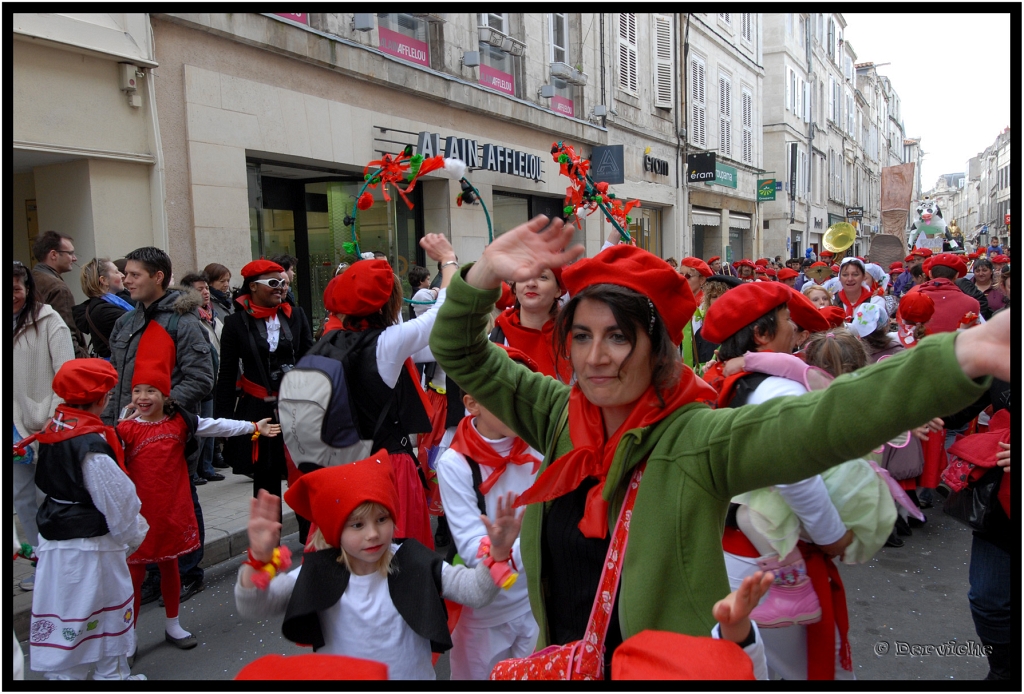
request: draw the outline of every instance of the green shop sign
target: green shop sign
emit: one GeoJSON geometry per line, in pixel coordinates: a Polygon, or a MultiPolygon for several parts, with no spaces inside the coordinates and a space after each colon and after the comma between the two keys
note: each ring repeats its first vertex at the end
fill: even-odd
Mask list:
{"type": "Polygon", "coordinates": [[[769,179],[759,179],[757,182],[757,201],[774,201],[776,198],[776,181],[773,177],[769,179]]]}
{"type": "Polygon", "coordinates": [[[736,168],[720,163],[716,161],[716,179],[713,183],[709,182],[705,185],[714,185],[716,184],[732,188],[737,188],[737,172],[736,168]]]}

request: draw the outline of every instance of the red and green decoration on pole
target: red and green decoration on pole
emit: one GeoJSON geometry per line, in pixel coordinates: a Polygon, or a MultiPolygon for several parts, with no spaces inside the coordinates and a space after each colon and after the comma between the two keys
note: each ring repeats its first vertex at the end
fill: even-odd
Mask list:
{"type": "Polygon", "coordinates": [[[624,203],[613,193],[608,192],[608,182],[594,182],[589,173],[590,161],[583,159],[575,153],[574,148],[561,142],[552,143],[551,153],[554,161],[560,165],[560,174],[569,178],[570,184],[566,190],[565,205],[563,212],[566,217],[574,216],[578,222],[582,216],[587,216],[600,209],[620,234],[624,242],[635,245],[635,240],[626,229],[632,222],[629,212],[641,204],[639,200],[630,200],[624,203]]]}
{"type": "MultiPolygon", "coordinates": [[[[414,205],[408,197],[421,177],[428,173],[440,171],[452,179],[460,181],[462,190],[456,200],[459,207],[464,201],[470,204],[481,202],[479,192],[465,177],[466,165],[463,161],[453,158],[446,159],[439,155],[426,158],[420,154],[412,155],[413,147],[409,144],[398,156],[386,152],[380,159],[369,162],[364,168],[364,183],[356,198],[356,207],[351,215],[344,218],[343,223],[351,228],[352,241],[342,244],[346,253],[360,257],[361,253],[355,228],[358,212],[370,209],[374,203],[374,196],[367,190],[380,186],[385,201],[391,201],[387,186],[392,186],[410,210],[414,205]]],[[[484,205],[490,237],[492,233],[490,217],[484,205]]]]}

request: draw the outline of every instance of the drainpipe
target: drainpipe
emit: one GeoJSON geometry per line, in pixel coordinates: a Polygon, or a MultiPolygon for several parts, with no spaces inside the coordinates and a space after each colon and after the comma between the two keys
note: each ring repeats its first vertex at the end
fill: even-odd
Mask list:
{"type": "MultiPolygon", "coordinates": [[[[678,68],[674,73],[674,85],[677,102],[674,109],[674,126],[676,138],[676,155],[675,159],[676,179],[676,208],[678,216],[677,225],[678,232],[676,248],[677,252],[682,254],[678,257],[684,257],[692,254],[684,250],[684,242],[686,227],[684,223],[685,216],[682,202],[686,199],[680,194],[682,188],[681,177],[681,165],[680,160],[682,148],[682,143],[680,135],[680,111],[682,107],[683,99],[679,90],[680,84],[678,68]]],[[[679,48],[682,38],[682,28],[679,23],[680,13],[673,13],[673,20],[676,25],[677,41],[673,42],[673,65],[680,65],[679,56],[679,48]]]]}
{"type": "MultiPolygon", "coordinates": [[[[150,141],[153,147],[154,165],[150,175],[151,216],[153,231],[153,240],[155,245],[169,252],[169,238],[167,226],[164,160],[157,111],[156,86],[155,81],[157,76],[154,68],[147,68],[145,79],[150,120],[150,141]]],[[[147,14],[147,28],[149,36],[149,44],[153,51],[153,56],[155,60],[155,39],[150,18],[147,14]]],[[[196,251],[193,238],[193,254],[196,251]]]]}
{"type": "Polygon", "coordinates": [[[606,101],[605,72],[605,16],[603,12],[599,12],[599,19],[600,49],[600,78],[601,104],[606,107],[606,115],[602,116],[602,127],[607,128],[607,111],[608,105],[606,101]]]}

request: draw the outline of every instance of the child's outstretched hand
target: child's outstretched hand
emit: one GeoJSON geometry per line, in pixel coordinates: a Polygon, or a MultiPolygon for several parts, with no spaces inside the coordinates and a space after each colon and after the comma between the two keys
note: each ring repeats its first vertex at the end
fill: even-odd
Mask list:
{"type": "Polygon", "coordinates": [[[271,418],[265,418],[256,423],[259,432],[261,436],[274,437],[278,436],[281,432],[281,428],[280,424],[271,424],[271,418]]]}
{"type": "Polygon", "coordinates": [[[519,534],[525,509],[517,514],[513,507],[516,497],[512,491],[503,498],[499,496],[493,525],[486,515],[480,516],[487,530],[491,543],[491,556],[497,563],[508,559],[513,544],[519,534]]]}
{"type": "Polygon", "coordinates": [[[774,573],[759,571],[743,579],[740,587],[714,604],[712,612],[713,616],[719,624],[722,638],[741,644],[747,638],[751,630],[749,615],[769,589],[774,579],[774,573]]]}
{"type": "Polygon", "coordinates": [[[273,557],[273,552],[280,542],[281,524],[278,520],[281,512],[281,498],[270,494],[265,490],[260,490],[258,496],[250,501],[250,518],[247,526],[250,551],[254,559],[263,562],[269,562],[273,557]]]}

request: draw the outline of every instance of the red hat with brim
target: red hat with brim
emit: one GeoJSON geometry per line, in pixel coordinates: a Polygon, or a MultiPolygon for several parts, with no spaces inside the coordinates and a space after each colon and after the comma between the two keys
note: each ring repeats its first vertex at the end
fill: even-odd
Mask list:
{"type": "Polygon", "coordinates": [[[388,669],[386,664],[380,662],[347,656],[312,653],[288,656],[273,654],[264,656],[248,664],[236,675],[235,680],[388,680],[388,669]]]}
{"type": "Polygon", "coordinates": [[[118,372],[107,360],[96,358],[78,358],[64,362],[53,379],[51,387],[54,393],[69,405],[85,405],[99,402],[118,382],[118,372]]]}
{"type": "Polygon", "coordinates": [[[698,271],[700,275],[706,278],[711,276],[713,272],[707,263],[700,259],[695,257],[685,257],[680,261],[680,265],[689,267],[698,271]]]}
{"type": "Polygon", "coordinates": [[[830,328],[845,326],[845,313],[843,309],[834,305],[830,305],[819,309],[823,317],[824,317],[830,328]]]}
{"type": "Polygon", "coordinates": [[[246,264],[241,270],[241,276],[244,278],[253,278],[258,277],[263,274],[275,272],[280,273],[286,272],[283,267],[275,262],[264,259],[259,259],[246,264]]]}
{"type": "Polygon", "coordinates": [[[598,284],[610,284],[630,289],[646,297],[652,302],[665,325],[671,339],[677,347],[681,343],[683,329],[692,317],[696,307],[696,303],[686,279],[663,260],[645,250],[626,244],[620,244],[604,250],[592,258],[582,260],[564,269],[563,279],[569,293],[574,297],[587,287],[598,284]]]}
{"type": "Polygon", "coordinates": [[[360,260],[352,264],[342,275],[338,276],[339,282],[334,284],[332,305],[338,308],[337,313],[352,317],[368,316],[375,313],[383,307],[390,298],[394,285],[394,273],[388,261],[383,259],[360,260]]]}
{"type": "Polygon", "coordinates": [[[783,268],[777,271],[777,277],[780,281],[784,281],[788,280],[793,279],[799,276],[799,273],[787,267],[788,268],[783,268]]]}
{"type": "Polygon", "coordinates": [[[802,293],[787,285],[781,285],[790,290],[792,297],[788,303],[791,320],[801,329],[813,333],[827,330],[829,326],[827,320],[820,310],[802,293]]]}
{"type": "Polygon", "coordinates": [[[950,253],[942,253],[933,256],[924,262],[924,269],[926,273],[930,273],[931,269],[937,266],[941,266],[948,267],[955,270],[958,278],[966,277],[967,271],[966,263],[961,256],[950,253]]]}
{"type": "Polygon", "coordinates": [[[387,451],[382,449],[370,457],[356,462],[321,469],[302,475],[284,494],[285,503],[298,515],[314,522],[321,530],[327,542],[333,546],[339,547],[342,530],[351,513],[364,502],[375,502],[386,508],[394,521],[398,522],[399,501],[394,471],[387,451]]]}
{"type": "Polygon", "coordinates": [[[728,291],[714,302],[708,310],[703,323],[702,334],[705,340],[715,344],[720,344],[743,328],[792,300],[795,291],[782,283],[760,282],[758,283],[747,283],[728,291]]]}
{"type": "Polygon", "coordinates": [[[752,660],[739,645],[729,640],[690,636],[672,632],[644,630],[622,642],[612,655],[612,680],[755,680],[752,660]]]}
{"type": "Polygon", "coordinates": [[[176,347],[174,341],[166,330],[156,320],[150,320],[139,341],[135,357],[131,385],[133,389],[137,386],[145,384],[157,389],[165,397],[169,397],[171,386],[171,376],[176,360],[176,347]]]}

